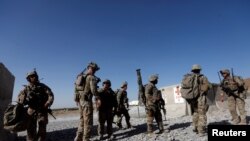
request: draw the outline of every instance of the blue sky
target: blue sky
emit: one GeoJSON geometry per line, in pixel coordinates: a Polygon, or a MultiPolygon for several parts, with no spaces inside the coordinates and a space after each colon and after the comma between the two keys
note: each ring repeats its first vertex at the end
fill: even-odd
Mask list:
{"type": "Polygon", "coordinates": [[[250,1],[246,0],[175,0],[75,0],[35,0],[37,1],[0,0],[0,61],[15,75],[15,84],[13,98],[15,100],[23,84],[27,84],[25,77],[27,72],[32,71],[33,67],[37,69],[42,82],[50,86],[55,95],[55,99],[54,108],[63,107],[75,107],[73,99],[74,83],[77,74],[83,70],[90,61],[96,62],[102,68],[95,74],[103,80],[107,78],[111,80],[113,89],[117,89],[123,81],[128,81],[129,85],[128,90],[128,96],[131,101],[137,99],[137,90],[136,69],[141,68],[143,83],[148,83],[148,77],[152,74],[159,74],[159,80],[158,87],[173,85],[179,83],[185,73],[189,72],[193,64],[200,64],[203,68],[202,72],[207,76],[210,82],[218,83],[219,79],[217,73],[221,68],[234,68],[234,73],[243,77],[248,78],[250,74],[249,58],[250,46],[250,1]]]}

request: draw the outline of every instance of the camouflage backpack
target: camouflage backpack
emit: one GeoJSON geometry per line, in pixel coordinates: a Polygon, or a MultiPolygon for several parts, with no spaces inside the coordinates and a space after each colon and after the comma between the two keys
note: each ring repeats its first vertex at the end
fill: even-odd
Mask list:
{"type": "Polygon", "coordinates": [[[18,132],[23,131],[27,129],[28,118],[27,117],[27,110],[24,106],[23,104],[18,103],[16,104],[9,104],[4,113],[4,129],[9,130],[7,131],[18,132]]]}
{"type": "Polygon", "coordinates": [[[82,72],[81,73],[77,75],[77,80],[76,78],[75,84],[76,90],[80,91],[84,89],[86,77],[87,75],[82,72]]]}
{"type": "Polygon", "coordinates": [[[248,88],[244,80],[241,76],[234,76],[236,80],[237,78],[240,84],[241,82],[241,84],[238,88],[238,92],[242,94],[245,99],[247,98],[247,94],[248,88]]]}
{"type": "Polygon", "coordinates": [[[87,75],[83,73],[85,72],[84,71],[79,74],[77,76],[75,83],[75,95],[74,100],[77,102],[81,101],[80,100],[80,91],[83,91],[84,89],[87,75]]]}
{"type": "Polygon", "coordinates": [[[184,75],[184,77],[181,82],[181,90],[180,88],[181,95],[184,99],[189,100],[191,100],[197,98],[199,95],[199,87],[198,78],[203,75],[199,75],[199,76],[195,74],[188,74],[184,75]]]}

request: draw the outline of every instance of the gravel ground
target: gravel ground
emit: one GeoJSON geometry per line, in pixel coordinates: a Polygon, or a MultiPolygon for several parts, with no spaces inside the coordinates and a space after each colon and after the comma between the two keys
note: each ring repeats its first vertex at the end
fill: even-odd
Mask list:
{"type": "MultiPolygon", "coordinates": [[[[146,123],[146,119],[142,118],[134,117],[135,113],[131,113],[137,110],[130,110],[131,118],[131,123],[133,127],[129,129],[118,130],[118,128],[114,125],[113,127],[116,138],[115,140],[124,141],[151,141],[155,140],[164,141],[207,141],[207,136],[200,137],[192,131],[193,128],[191,124],[192,120],[192,116],[186,116],[175,118],[168,118],[164,123],[164,128],[169,130],[169,132],[165,132],[162,134],[156,134],[158,131],[156,124],[154,124],[155,134],[149,137],[146,133],[147,128],[146,123]]],[[[50,119],[47,130],[48,134],[47,135],[47,141],[73,141],[77,130],[78,123],[77,114],[73,114],[63,118],[61,117],[57,117],[57,120],[50,119]]],[[[207,116],[208,120],[208,124],[230,124],[230,120],[231,118],[228,110],[223,108],[219,109],[215,106],[210,106],[207,116]]],[[[94,117],[94,124],[92,132],[92,140],[97,140],[97,128],[96,111],[94,117]]],[[[246,100],[247,119],[249,122],[250,118],[249,114],[250,112],[250,99],[246,100]]],[[[20,141],[24,141],[25,139],[26,132],[21,132],[17,134],[20,141]]],[[[123,119],[123,124],[125,127],[125,122],[123,119]]]]}

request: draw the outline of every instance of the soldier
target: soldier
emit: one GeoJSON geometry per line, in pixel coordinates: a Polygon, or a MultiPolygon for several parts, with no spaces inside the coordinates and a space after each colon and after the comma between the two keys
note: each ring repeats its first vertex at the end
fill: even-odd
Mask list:
{"type": "Polygon", "coordinates": [[[128,103],[127,90],[126,92],[128,84],[126,81],[122,83],[121,87],[122,88],[118,90],[117,97],[117,102],[118,106],[117,111],[117,123],[116,123],[119,128],[122,128],[122,115],[126,116],[125,117],[126,122],[127,126],[127,128],[131,128],[130,120],[130,116],[128,112],[129,105],[128,103]]]}
{"type": "Polygon", "coordinates": [[[198,77],[197,81],[199,89],[199,93],[198,97],[190,101],[189,100],[193,116],[193,123],[192,123],[194,127],[193,131],[197,133],[200,136],[204,136],[206,131],[207,119],[206,113],[208,109],[208,105],[206,100],[206,96],[209,89],[209,82],[207,78],[207,77],[200,73],[201,71],[201,66],[197,64],[196,64],[192,66],[192,71],[191,69],[192,74],[193,74],[198,77]]]}
{"type": "Polygon", "coordinates": [[[35,70],[27,74],[26,80],[30,83],[27,85],[25,85],[23,90],[21,90],[18,96],[18,101],[24,105],[28,105],[28,109],[27,111],[29,120],[27,126],[27,141],[34,141],[36,140],[41,141],[45,141],[46,137],[46,127],[48,123],[48,112],[49,107],[53,104],[54,98],[54,96],[50,88],[44,84],[39,82],[39,78],[37,73],[35,70]],[[37,130],[37,123],[38,125],[38,133],[37,130]]]}
{"type": "Polygon", "coordinates": [[[158,82],[158,75],[151,75],[149,79],[149,83],[145,85],[145,91],[146,101],[146,105],[147,123],[147,131],[148,135],[152,135],[153,131],[153,120],[155,119],[157,123],[159,130],[158,134],[160,134],[164,132],[163,123],[162,119],[161,108],[162,100],[164,101],[162,98],[161,94],[156,86],[156,85],[158,82]]]}
{"type": "Polygon", "coordinates": [[[232,117],[232,122],[233,124],[237,124],[246,125],[246,117],[245,104],[246,92],[245,94],[244,81],[238,76],[230,76],[230,71],[227,69],[223,69],[225,70],[221,70],[220,72],[223,77],[223,79],[220,86],[221,86],[223,91],[228,95],[228,105],[230,113],[232,117]],[[239,117],[237,113],[236,107],[238,108],[240,115],[239,117]]]}
{"type": "Polygon", "coordinates": [[[104,130],[104,125],[106,121],[107,123],[107,128],[108,140],[110,140],[114,139],[112,128],[113,116],[113,111],[115,111],[115,107],[117,107],[117,103],[114,91],[111,88],[111,81],[107,79],[104,81],[103,82],[103,88],[99,89],[98,91],[98,95],[96,98],[96,105],[98,112],[98,119],[99,123],[98,128],[99,140],[103,140],[104,130]]]}
{"type": "Polygon", "coordinates": [[[97,84],[100,79],[99,78],[95,76],[96,71],[97,71],[100,69],[98,65],[96,63],[92,62],[90,62],[87,67],[87,71],[82,78],[83,83],[77,83],[76,86],[75,101],[79,107],[80,117],[80,121],[75,139],[73,140],[76,141],[89,141],[91,136],[91,130],[93,123],[93,106],[92,97],[97,95],[97,84]]]}

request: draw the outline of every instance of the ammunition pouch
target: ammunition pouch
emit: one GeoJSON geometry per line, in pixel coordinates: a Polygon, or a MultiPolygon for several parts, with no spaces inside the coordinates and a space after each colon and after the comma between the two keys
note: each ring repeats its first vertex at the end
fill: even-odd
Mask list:
{"type": "Polygon", "coordinates": [[[42,98],[40,94],[39,93],[35,93],[32,91],[30,91],[27,95],[25,104],[29,105],[29,107],[31,107],[33,109],[39,109],[40,105],[41,107],[42,102],[42,100],[41,102],[42,98]]]}

